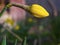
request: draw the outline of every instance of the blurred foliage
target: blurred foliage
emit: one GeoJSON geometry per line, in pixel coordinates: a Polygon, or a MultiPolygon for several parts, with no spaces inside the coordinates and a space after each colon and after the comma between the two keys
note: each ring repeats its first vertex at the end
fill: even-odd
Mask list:
{"type": "MultiPolygon", "coordinates": [[[[23,21],[18,22],[17,25],[19,25],[11,30],[13,32],[23,39],[22,45],[27,45],[28,42],[30,45],[33,45],[34,40],[37,39],[39,38],[37,37],[41,38],[42,44],[43,45],[60,45],[60,16],[59,15],[55,17],[54,17],[48,21],[50,21],[50,24],[49,24],[51,27],[50,32],[48,31],[42,31],[44,32],[37,34],[39,35],[38,37],[36,33],[32,34],[29,34],[29,31],[34,25],[35,27],[37,22],[31,18],[29,18],[23,21]]],[[[7,45],[17,45],[19,41],[19,40],[10,33],[5,29],[2,33],[1,31],[3,30],[0,30],[0,37],[1,37],[3,37],[3,38],[2,43],[1,41],[2,45],[6,45],[6,41],[7,43],[7,45]],[[5,37],[2,36],[5,36],[5,33],[7,37],[5,37]]],[[[5,11],[7,7],[10,7],[8,6],[4,8],[0,14],[1,17],[2,15],[4,11],[4,9],[5,11]]],[[[45,29],[43,26],[43,24],[40,28],[40,30],[44,30],[42,29],[46,30],[45,29]]],[[[0,25],[0,29],[2,29],[2,27],[4,26],[0,25]]],[[[35,11],[34,10],[34,12],[35,12],[35,11]]],[[[40,22],[39,21],[39,23],[40,23],[40,22]]],[[[38,29],[37,30],[38,32],[38,29]]],[[[37,42],[38,44],[38,41],[37,42]]],[[[1,39],[2,39],[2,38],[1,38],[1,39]]]]}
{"type": "Polygon", "coordinates": [[[53,39],[54,42],[56,43],[60,43],[60,15],[58,15],[58,16],[53,18],[51,21],[51,26],[52,30],[51,31],[51,35],[53,39]]]}
{"type": "MultiPolygon", "coordinates": [[[[44,31],[40,34],[40,36],[42,40],[42,45],[48,45],[49,44],[49,45],[59,45],[60,44],[60,16],[58,16],[51,19],[50,21],[50,24],[49,25],[51,25],[51,29],[50,32],[49,31],[44,31]]],[[[34,40],[37,39],[38,37],[37,37],[37,34],[30,34],[28,32],[30,30],[31,27],[35,26],[36,22],[35,20],[32,19],[32,18],[29,18],[24,21],[18,22],[18,24],[17,25],[19,26],[19,29],[16,30],[15,29],[12,29],[13,32],[16,33],[17,35],[23,39],[23,44],[26,43],[26,44],[29,43],[30,44],[31,41],[31,45],[33,45],[33,43],[32,43],[34,40]],[[27,40],[24,40],[26,36],[27,37],[27,40]],[[25,41],[25,42],[24,42],[25,41]]],[[[16,40],[16,37],[13,36],[12,34],[9,33],[8,31],[5,31],[5,33],[3,32],[3,34],[2,33],[0,33],[0,36],[1,36],[6,33],[7,34],[7,42],[9,42],[7,43],[9,45],[10,42],[11,45],[14,45],[15,42],[16,40]]],[[[17,39],[17,42],[19,42],[19,40],[17,39]]],[[[4,27],[0,25],[0,27],[4,27]]],[[[0,30],[1,31],[1,30],[0,30]]]]}
{"type": "MultiPolygon", "coordinates": [[[[17,24],[19,27],[20,28],[16,30],[15,28],[12,29],[12,33],[13,32],[23,39],[25,39],[25,37],[29,37],[28,31],[29,31],[31,27],[32,27],[37,23],[31,18],[29,18],[24,21],[18,22],[17,24]]],[[[8,44],[10,43],[14,44],[16,37],[15,37],[6,30],[2,33],[0,32],[1,35],[0,36],[3,36],[6,32],[7,38],[8,43],[6,44],[10,45],[8,44]]],[[[19,41],[20,40],[16,41],[19,42],[19,41]]],[[[32,36],[31,34],[30,36],[32,36]]],[[[34,35],[33,36],[34,38],[34,35]]]]}

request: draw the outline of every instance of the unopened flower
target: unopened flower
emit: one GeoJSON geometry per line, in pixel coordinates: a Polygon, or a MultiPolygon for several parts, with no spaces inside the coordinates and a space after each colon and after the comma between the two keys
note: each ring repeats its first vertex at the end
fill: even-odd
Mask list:
{"type": "Polygon", "coordinates": [[[41,18],[49,16],[49,14],[45,8],[40,5],[36,4],[32,4],[31,8],[30,6],[30,11],[33,15],[34,16],[38,18],[41,18]]]}
{"type": "Polygon", "coordinates": [[[19,4],[14,4],[13,2],[12,6],[15,6],[23,9],[27,11],[33,15],[35,17],[39,18],[43,18],[49,16],[49,14],[47,10],[42,6],[38,4],[32,4],[31,6],[19,4]]]}

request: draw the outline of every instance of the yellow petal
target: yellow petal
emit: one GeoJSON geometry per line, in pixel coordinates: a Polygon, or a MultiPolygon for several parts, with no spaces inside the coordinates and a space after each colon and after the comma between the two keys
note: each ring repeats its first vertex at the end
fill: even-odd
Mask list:
{"type": "Polygon", "coordinates": [[[13,25],[14,23],[14,21],[12,19],[8,18],[7,18],[5,22],[10,24],[13,25]]]}
{"type": "Polygon", "coordinates": [[[30,12],[35,16],[41,18],[49,16],[49,14],[45,8],[40,5],[36,4],[33,4],[30,9],[30,12]]]}

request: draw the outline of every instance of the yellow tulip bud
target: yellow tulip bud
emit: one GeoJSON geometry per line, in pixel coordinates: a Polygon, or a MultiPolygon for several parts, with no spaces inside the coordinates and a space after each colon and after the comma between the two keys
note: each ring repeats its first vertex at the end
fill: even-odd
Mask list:
{"type": "Polygon", "coordinates": [[[36,4],[34,4],[30,7],[30,11],[33,15],[34,16],[38,18],[41,18],[49,16],[49,14],[45,8],[40,5],[36,4]]]}

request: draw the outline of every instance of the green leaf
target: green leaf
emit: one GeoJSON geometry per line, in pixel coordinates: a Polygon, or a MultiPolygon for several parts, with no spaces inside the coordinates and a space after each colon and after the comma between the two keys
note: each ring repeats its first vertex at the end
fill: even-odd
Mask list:
{"type": "Polygon", "coordinates": [[[0,16],[0,18],[5,11],[6,11],[7,7],[5,6],[2,11],[1,10],[0,16]]]}
{"type": "Polygon", "coordinates": [[[23,45],[27,45],[26,42],[27,44],[27,39],[26,36],[23,44],[23,45]]]}
{"type": "Polygon", "coordinates": [[[2,45],[6,45],[6,35],[3,36],[2,45]]]}
{"type": "Polygon", "coordinates": [[[8,9],[10,5],[8,3],[3,9],[0,14],[0,18],[4,12],[8,9]]]}
{"type": "Polygon", "coordinates": [[[17,45],[17,38],[15,41],[15,45],[17,45]]]}

